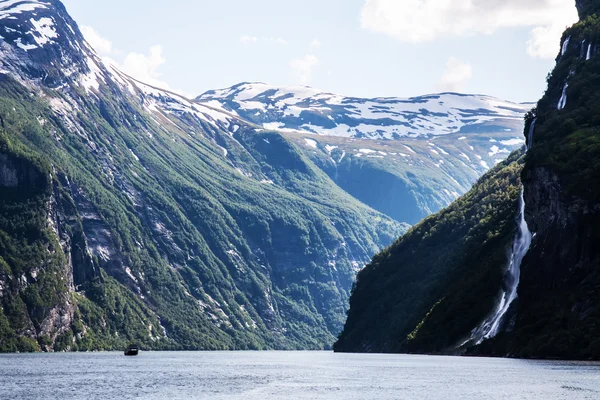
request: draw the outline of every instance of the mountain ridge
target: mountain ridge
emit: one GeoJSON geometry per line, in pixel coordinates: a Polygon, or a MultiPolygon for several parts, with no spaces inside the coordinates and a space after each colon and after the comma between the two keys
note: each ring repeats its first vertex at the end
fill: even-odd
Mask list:
{"type": "Polygon", "coordinates": [[[242,115],[248,120],[255,122],[262,121],[264,127],[279,124],[277,129],[284,130],[316,133],[322,135],[345,136],[354,138],[395,139],[408,136],[414,137],[455,133],[459,133],[463,127],[484,122],[472,119],[476,110],[480,118],[489,115],[490,120],[501,119],[520,119],[533,103],[516,103],[500,100],[490,96],[446,92],[407,98],[391,97],[361,98],[344,96],[323,91],[306,86],[274,86],[261,83],[242,82],[229,88],[208,91],[197,97],[194,101],[203,103],[214,102],[221,104],[224,108],[242,115]],[[452,101],[458,99],[471,99],[478,107],[470,109],[471,115],[458,115],[460,111],[467,113],[468,108],[453,107],[452,101]],[[436,122],[437,111],[451,118],[451,126],[444,126],[441,120],[436,122]],[[428,110],[424,105],[434,108],[434,104],[429,104],[428,100],[440,100],[435,106],[439,109],[435,111],[428,110]],[[422,111],[422,115],[417,117],[418,124],[411,123],[411,119],[415,118],[414,111],[422,111]],[[415,105],[423,105],[412,110],[401,108],[415,105]],[[402,132],[403,128],[418,130],[418,132],[402,132]],[[518,110],[517,114],[506,113],[511,110],[518,110]],[[480,107],[487,102],[488,108],[480,107]],[[452,110],[457,111],[457,115],[452,114],[452,110]],[[322,117],[315,122],[317,116],[322,117]],[[427,119],[428,114],[432,120],[427,119]]]}
{"type": "Polygon", "coordinates": [[[240,116],[267,130],[276,130],[293,141],[335,182],[346,191],[366,204],[398,221],[415,224],[429,215],[442,209],[459,196],[467,192],[477,179],[525,142],[520,134],[527,105],[500,101],[489,96],[453,95],[446,100],[437,95],[424,96],[407,99],[395,98],[360,99],[332,94],[308,87],[282,87],[262,84],[242,83],[229,88],[210,91],[196,98],[194,102],[216,107],[240,116]],[[417,134],[389,134],[395,130],[414,126],[417,134]],[[358,132],[351,127],[374,127],[375,131],[358,132]],[[471,107],[463,110],[462,105],[471,107]]]}
{"type": "Polygon", "coordinates": [[[338,188],[291,143],[275,132],[260,132],[237,117],[192,102],[180,96],[136,81],[103,62],[95,53],[59,1],[0,1],[0,47],[1,187],[1,203],[6,212],[0,222],[0,351],[119,349],[134,340],[146,349],[328,349],[341,325],[354,275],[370,257],[406,227],[363,205],[338,188]],[[27,183],[28,170],[49,178],[44,187],[27,183]],[[37,217],[28,224],[10,210],[29,209],[37,217]]]}

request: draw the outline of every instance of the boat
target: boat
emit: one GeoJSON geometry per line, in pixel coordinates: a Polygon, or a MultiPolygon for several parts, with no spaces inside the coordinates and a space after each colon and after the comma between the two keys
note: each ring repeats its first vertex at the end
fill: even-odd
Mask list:
{"type": "Polygon", "coordinates": [[[125,350],[124,355],[127,356],[137,356],[139,352],[139,347],[136,345],[131,345],[125,350]]]}

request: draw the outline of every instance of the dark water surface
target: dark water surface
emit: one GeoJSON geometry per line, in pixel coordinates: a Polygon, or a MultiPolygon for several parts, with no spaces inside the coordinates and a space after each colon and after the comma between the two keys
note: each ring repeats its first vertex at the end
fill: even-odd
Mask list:
{"type": "Polygon", "coordinates": [[[391,355],[351,355],[326,352],[158,352],[154,353],[142,352],[140,356],[128,358],[119,353],[0,355],[0,398],[5,399],[210,399],[263,399],[378,399],[468,400],[525,399],[545,400],[564,399],[600,399],[600,364],[581,362],[558,362],[391,355]]]}

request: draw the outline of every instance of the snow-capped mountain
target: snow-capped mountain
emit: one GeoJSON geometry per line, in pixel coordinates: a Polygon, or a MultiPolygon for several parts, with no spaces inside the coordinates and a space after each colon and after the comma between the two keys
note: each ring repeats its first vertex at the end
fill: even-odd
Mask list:
{"type": "Polygon", "coordinates": [[[209,91],[197,98],[197,102],[218,105],[267,129],[308,132],[323,135],[353,138],[380,139],[419,138],[480,131],[500,131],[522,125],[523,117],[533,104],[519,104],[481,95],[467,95],[455,93],[444,93],[408,98],[378,98],[368,99],[343,96],[324,92],[308,87],[279,87],[258,83],[242,83],[226,89],[209,91]]]}
{"type": "Polygon", "coordinates": [[[383,98],[365,99],[332,94],[308,87],[279,87],[258,83],[241,83],[230,88],[210,91],[196,98],[196,103],[215,108],[247,120],[264,129],[277,131],[295,143],[341,187],[360,200],[400,221],[415,223],[424,217],[443,208],[466,191],[487,171],[525,143],[523,135],[524,116],[532,105],[508,102],[488,96],[445,93],[409,98],[383,98]]]}
{"type": "Polygon", "coordinates": [[[282,135],[265,131],[235,115],[137,81],[104,62],[89,45],[59,0],[0,0],[0,351],[119,349],[131,340],[155,349],[199,349],[328,348],[341,327],[354,276],[378,249],[390,243],[408,227],[371,208],[344,192],[282,135]]]}

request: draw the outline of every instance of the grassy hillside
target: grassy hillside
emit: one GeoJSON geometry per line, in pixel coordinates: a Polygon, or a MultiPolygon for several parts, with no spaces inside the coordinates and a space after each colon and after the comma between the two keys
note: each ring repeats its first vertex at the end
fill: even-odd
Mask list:
{"type": "Polygon", "coordinates": [[[500,283],[507,264],[507,255],[516,227],[515,222],[520,182],[519,177],[523,162],[522,153],[516,153],[479,180],[472,190],[441,212],[428,218],[413,228],[390,247],[381,252],[359,275],[351,299],[351,305],[345,328],[334,347],[337,352],[444,352],[466,339],[472,330],[491,310],[500,292],[500,283]]]}

